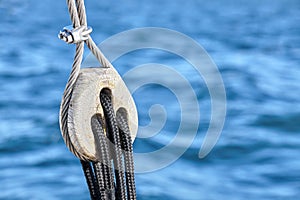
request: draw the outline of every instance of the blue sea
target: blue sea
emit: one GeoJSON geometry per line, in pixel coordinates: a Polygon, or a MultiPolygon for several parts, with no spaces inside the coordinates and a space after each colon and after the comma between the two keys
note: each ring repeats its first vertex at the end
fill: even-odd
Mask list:
{"type": "MultiPolygon", "coordinates": [[[[97,43],[101,43],[111,36],[130,29],[148,27],[161,27],[179,32],[193,39],[205,49],[218,68],[223,81],[226,93],[226,114],[225,123],[219,140],[211,152],[201,160],[198,155],[208,128],[212,112],[211,97],[205,82],[201,78],[194,76],[195,70],[181,58],[168,52],[148,49],[131,52],[116,60],[113,64],[122,76],[139,65],[150,63],[161,63],[178,72],[188,80],[197,98],[201,115],[197,134],[192,143],[176,161],[160,169],[136,174],[137,197],[141,200],[162,199],[199,200],[241,200],[245,199],[266,200],[294,200],[300,198],[300,24],[300,1],[296,0],[230,0],[226,1],[218,0],[211,1],[197,0],[126,0],[122,1],[94,0],[86,0],[88,22],[93,28],[92,36],[97,43]]],[[[58,39],[56,34],[65,26],[71,24],[65,1],[0,0],[0,199],[6,200],[75,199],[89,199],[89,194],[79,160],[69,152],[61,136],[58,119],[60,102],[71,68],[75,49],[73,45],[68,45],[58,39]]],[[[164,126],[153,137],[137,138],[134,144],[134,152],[139,153],[153,152],[169,144],[175,136],[181,122],[180,105],[174,94],[167,88],[155,83],[143,86],[134,92],[133,96],[138,109],[140,130],[138,136],[142,134],[152,120],[160,119],[163,112],[166,117],[164,126]],[[150,118],[149,112],[158,105],[160,110],[150,118]]],[[[140,159],[136,165],[151,166],[162,160],[144,157],[143,164],[140,159]]],[[[157,71],[153,74],[136,74],[135,79],[128,79],[126,83],[130,85],[149,76],[154,76],[157,71]]],[[[164,80],[176,88],[181,88],[173,76],[164,76],[164,80]]],[[[135,37],[135,41],[143,41],[144,37],[135,37]]],[[[190,116],[189,123],[195,123],[194,118],[190,116]]],[[[87,48],[83,57],[88,57],[89,53],[87,48]]],[[[189,107],[191,113],[199,108],[189,107]]],[[[190,101],[189,96],[185,96],[185,103],[190,101]]]]}

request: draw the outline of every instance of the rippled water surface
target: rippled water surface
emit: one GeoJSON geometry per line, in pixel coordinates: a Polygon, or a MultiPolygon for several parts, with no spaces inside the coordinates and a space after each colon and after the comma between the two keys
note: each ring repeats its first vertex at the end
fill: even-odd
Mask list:
{"type": "MultiPolygon", "coordinates": [[[[164,64],[177,70],[189,79],[199,101],[201,112],[201,122],[196,139],[183,156],[171,165],[158,171],[136,174],[136,182],[138,199],[201,199],[205,200],[234,199],[297,199],[300,195],[300,136],[300,4],[298,0],[226,1],[178,0],[128,1],[87,0],[88,22],[94,28],[93,37],[99,43],[111,36],[125,30],[149,26],[169,28],[183,33],[192,38],[204,47],[218,66],[223,79],[227,95],[227,113],[226,122],[221,136],[213,151],[204,159],[198,159],[198,153],[209,123],[210,115],[210,97],[204,82],[199,78],[193,77],[193,69],[174,55],[164,52],[145,50],[141,52],[133,52],[117,60],[114,64],[122,75],[137,65],[153,62],[164,64]]],[[[65,1],[0,0],[0,199],[88,199],[89,195],[79,162],[66,148],[60,134],[58,116],[60,100],[69,74],[75,48],[56,39],[60,28],[70,23],[65,1]]],[[[148,152],[161,148],[170,142],[178,129],[180,118],[180,108],[173,94],[167,88],[152,84],[139,88],[133,95],[139,111],[140,125],[145,126],[150,122],[148,111],[153,104],[163,104],[167,116],[166,123],[162,130],[154,137],[137,139],[134,145],[134,152],[148,152]]],[[[166,76],[166,80],[178,87],[172,77],[166,76]]],[[[136,80],[146,75],[142,74],[136,80]]]]}

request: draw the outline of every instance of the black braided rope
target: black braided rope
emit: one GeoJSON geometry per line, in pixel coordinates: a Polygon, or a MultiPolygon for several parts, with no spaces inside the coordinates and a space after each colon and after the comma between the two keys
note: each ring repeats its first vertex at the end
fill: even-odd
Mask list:
{"type": "Polygon", "coordinates": [[[111,157],[109,147],[107,143],[107,138],[104,133],[104,130],[101,117],[100,115],[94,115],[91,120],[92,129],[94,134],[96,143],[97,150],[96,152],[100,155],[96,155],[98,159],[100,167],[99,165],[98,167],[100,172],[103,173],[103,183],[101,183],[101,185],[103,184],[103,188],[99,187],[102,189],[107,189],[109,190],[114,189],[114,185],[113,174],[111,164],[111,157]]]}
{"type": "Polygon", "coordinates": [[[115,114],[113,108],[111,99],[110,95],[105,92],[101,92],[100,97],[100,99],[104,113],[105,117],[108,135],[108,137],[113,144],[114,153],[113,156],[113,161],[115,174],[116,184],[116,196],[121,200],[126,200],[125,184],[124,177],[124,166],[123,168],[121,145],[119,130],[117,124],[115,114]]]}
{"type": "Polygon", "coordinates": [[[91,199],[94,200],[98,200],[100,195],[98,185],[97,186],[93,170],[90,163],[91,162],[80,160],[84,173],[88,186],[90,193],[91,199]]]}
{"type": "Polygon", "coordinates": [[[115,115],[111,98],[108,92],[100,92],[100,100],[104,113],[104,120],[99,114],[95,114],[91,119],[91,125],[94,135],[96,143],[96,148],[98,162],[91,162],[81,160],[82,165],[92,200],[136,200],[136,192],[134,174],[134,168],[132,142],[130,132],[128,125],[127,113],[125,109],[120,108],[115,115]]]}
{"type": "Polygon", "coordinates": [[[121,144],[122,148],[124,151],[125,173],[126,180],[127,198],[130,199],[136,199],[136,190],[135,186],[134,169],[133,155],[132,142],[129,128],[128,123],[127,113],[126,110],[121,108],[117,111],[116,118],[120,133],[121,144]]]}

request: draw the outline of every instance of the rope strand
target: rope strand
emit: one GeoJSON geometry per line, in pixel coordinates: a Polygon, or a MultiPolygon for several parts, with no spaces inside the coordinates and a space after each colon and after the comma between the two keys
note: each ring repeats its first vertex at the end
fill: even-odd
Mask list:
{"type": "Polygon", "coordinates": [[[113,68],[112,64],[110,63],[100,50],[95,43],[91,37],[92,36],[88,36],[88,39],[84,41],[93,54],[97,59],[100,63],[102,67],[109,68],[113,68]]]}
{"type": "Polygon", "coordinates": [[[80,23],[76,7],[75,2],[74,0],[67,0],[68,11],[69,11],[72,23],[73,23],[73,28],[79,27],[80,25],[80,23]]]}
{"type": "Polygon", "coordinates": [[[106,121],[108,132],[108,137],[111,141],[113,144],[114,150],[114,154],[113,159],[114,167],[116,182],[117,191],[117,195],[121,200],[125,200],[125,187],[123,166],[122,159],[121,145],[119,133],[115,116],[110,96],[104,92],[101,92],[100,97],[100,99],[104,113],[106,121]]]}
{"type": "Polygon", "coordinates": [[[69,136],[68,127],[68,113],[69,105],[71,98],[74,86],[80,71],[80,66],[82,61],[84,48],[84,43],[82,42],[77,44],[76,45],[76,53],[74,59],[73,65],[72,66],[72,70],[63,95],[60,112],[60,121],[62,134],[65,142],[67,146],[74,155],[82,160],[86,160],[86,158],[76,151],[75,147],[73,146],[69,136]]]}
{"type": "Polygon", "coordinates": [[[85,7],[84,0],[76,0],[77,6],[77,10],[80,23],[81,26],[87,26],[87,20],[85,7]]]}
{"type": "Polygon", "coordinates": [[[103,165],[102,167],[102,171],[104,179],[104,189],[114,189],[113,176],[111,165],[111,158],[108,145],[107,143],[107,139],[104,133],[103,127],[102,126],[100,117],[97,116],[99,115],[94,115],[91,120],[92,128],[96,142],[97,152],[100,155],[97,155],[99,162],[103,165]]]}
{"type": "Polygon", "coordinates": [[[96,183],[95,176],[93,172],[93,170],[90,164],[90,162],[85,161],[81,160],[81,163],[84,173],[88,186],[90,193],[91,199],[94,200],[102,200],[98,198],[100,197],[99,187],[96,183]]]}
{"type": "Polygon", "coordinates": [[[127,195],[128,199],[132,200],[136,199],[136,190],[135,186],[134,169],[133,155],[132,142],[130,134],[130,129],[129,131],[127,116],[123,116],[128,113],[117,112],[117,121],[120,133],[121,144],[122,148],[124,151],[125,173],[126,177],[127,195]]]}

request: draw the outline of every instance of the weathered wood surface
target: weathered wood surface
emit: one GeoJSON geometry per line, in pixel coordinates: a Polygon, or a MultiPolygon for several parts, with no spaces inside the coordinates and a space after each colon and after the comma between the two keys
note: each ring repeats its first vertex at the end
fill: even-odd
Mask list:
{"type": "Polygon", "coordinates": [[[136,107],[131,95],[122,79],[114,69],[110,68],[85,68],[80,70],[80,74],[77,80],[73,91],[68,113],[68,126],[70,139],[77,151],[92,160],[96,160],[96,153],[94,137],[91,127],[91,119],[94,114],[99,113],[104,119],[103,111],[100,102],[100,91],[104,88],[111,89],[113,105],[115,112],[120,108],[125,108],[128,114],[128,119],[132,140],[133,142],[137,134],[138,122],[138,117],[136,107]]]}

